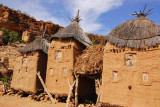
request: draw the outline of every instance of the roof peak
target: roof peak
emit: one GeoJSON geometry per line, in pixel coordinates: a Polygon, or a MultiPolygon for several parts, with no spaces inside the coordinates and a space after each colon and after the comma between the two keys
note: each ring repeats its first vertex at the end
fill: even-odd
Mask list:
{"type": "Polygon", "coordinates": [[[68,17],[71,21],[72,22],[78,22],[78,23],[82,20],[79,15],[79,10],[78,8],[77,14],[74,19],[69,17],[68,17]]]}
{"type": "Polygon", "coordinates": [[[152,14],[152,12],[150,12],[153,8],[150,9],[146,13],[145,10],[147,6],[147,4],[145,6],[142,12],[142,10],[141,9],[139,13],[138,13],[135,11],[136,12],[130,15],[136,15],[139,18],[139,17],[146,17],[147,15],[152,14]],[[150,12],[150,13],[149,13],[150,12]]]}
{"type": "Polygon", "coordinates": [[[79,8],[77,14],[75,17],[73,21],[75,21],[79,23],[80,19],[81,20],[79,16],[79,8]]]}

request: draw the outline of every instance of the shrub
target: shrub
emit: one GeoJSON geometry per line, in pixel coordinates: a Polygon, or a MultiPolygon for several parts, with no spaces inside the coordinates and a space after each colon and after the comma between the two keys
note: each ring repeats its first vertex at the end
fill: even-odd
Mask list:
{"type": "Polygon", "coordinates": [[[9,42],[10,43],[14,43],[18,41],[21,43],[26,43],[24,41],[20,39],[18,33],[13,31],[11,32],[9,32],[9,30],[3,27],[4,28],[1,28],[2,33],[3,31],[3,35],[6,42],[7,40],[7,44],[9,42]]]}
{"type": "Polygon", "coordinates": [[[51,21],[46,21],[46,23],[54,23],[51,21]]]}
{"type": "Polygon", "coordinates": [[[40,38],[40,36],[34,36],[34,39],[36,39],[40,38]]]}
{"type": "Polygon", "coordinates": [[[9,37],[8,42],[14,43],[15,42],[19,41],[19,37],[17,32],[12,31],[12,32],[9,33],[9,37]]]}
{"type": "Polygon", "coordinates": [[[12,74],[11,76],[5,76],[1,78],[0,79],[2,82],[4,86],[9,87],[10,87],[11,82],[12,78],[12,74]]]}
{"type": "Polygon", "coordinates": [[[26,44],[27,43],[23,40],[19,39],[19,42],[22,43],[26,44]]]}
{"type": "Polygon", "coordinates": [[[93,45],[98,45],[96,42],[92,42],[93,45]]]}
{"type": "Polygon", "coordinates": [[[9,30],[3,27],[4,28],[1,28],[2,33],[3,31],[4,39],[8,41],[9,37],[9,30]]]}

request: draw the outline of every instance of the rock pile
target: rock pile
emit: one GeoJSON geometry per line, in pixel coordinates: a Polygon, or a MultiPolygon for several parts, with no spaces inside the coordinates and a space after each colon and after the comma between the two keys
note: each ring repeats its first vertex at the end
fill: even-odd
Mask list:
{"type": "Polygon", "coordinates": [[[98,45],[96,44],[103,45],[104,45],[105,41],[105,36],[95,34],[91,34],[87,33],[85,34],[90,38],[93,43],[93,45],[98,45]]]}
{"type": "Polygon", "coordinates": [[[16,50],[22,46],[26,45],[24,44],[14,44],[14,46],[9,44],[6,46],[0,46],[0,72],[1,76],[7,75],[10,74],[8,75],[12,74],[13,69],[16,57],[20,55],[20,53],[16,50]]]}

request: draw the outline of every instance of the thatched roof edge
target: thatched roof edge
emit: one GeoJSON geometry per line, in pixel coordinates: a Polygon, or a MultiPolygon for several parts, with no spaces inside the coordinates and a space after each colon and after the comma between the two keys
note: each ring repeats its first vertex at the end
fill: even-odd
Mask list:
{"type": "Polygon", "coordinates": [[[43,38],[37,38],[39,39],[35,40],[34,41],[19,49],[18,48],[18,52],[23,53],[31,52],[39,50],[40,51],[42,51],[47,54],[48,53],[48,49],[50,45],[50,43],[48,42],[49,41],[43,38]]]}
{"type": "Polygon", "coordinates": [[[156,36],[144,39],[139,39],[133,40],[127,39],[129,40],[125,39],[121,39],[111,35],[110,36],[109,35],[106,41],[107,42],[111,42],[109,43],[116,45],[114,46],[123,47],[128,47],[137,49],[144,48],[147,46],[149,47],[153,47],[159,44],[160,44],[160,35],[158,36],[156,36]]]}

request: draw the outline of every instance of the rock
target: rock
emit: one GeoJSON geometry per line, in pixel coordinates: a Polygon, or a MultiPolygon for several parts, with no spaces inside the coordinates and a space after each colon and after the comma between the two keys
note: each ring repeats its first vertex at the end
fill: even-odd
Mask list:
{"type": "Polygon", "coordinates": [[[0,31],[0,37],[4,34],[2,33],[4,32],[0,31]]]}
{"type": "Polygon", "coordinates": [[[79,105],[77,106],[79,107],[86,107],[82,104],[81,104],[79,105]]]}
{"type": "Polygon", "coordinates": [[[0,85],[0,91],[1,93],[4,89],[4,87],[1,83],[0,85]]]}
{"type": "Polygon", "coordinates": [[[49,100],[49,96],[47,95],[46,94],[44,100],[48,101],[49,100]]]}
{"type": "Polygon", "coordinates": [[[33,35],[30,31],[27,30],[23,32],[22,36],[22,40],[27,43],[28,43],[34,40],[34,36],[33,35]]]}

